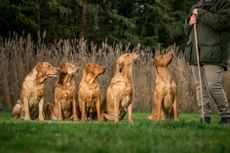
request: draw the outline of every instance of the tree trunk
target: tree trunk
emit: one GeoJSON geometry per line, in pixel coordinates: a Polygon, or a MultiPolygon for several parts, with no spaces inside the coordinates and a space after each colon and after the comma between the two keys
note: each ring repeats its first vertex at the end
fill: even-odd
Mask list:
{"type": "Polygon", "coordinates": [[[87,0],[80,0],[80,5],[81,9],[80,14],[80,28],[79,37],[80,39],[85,37],[85,30],[86,16],[86,10],[87,0]]]}

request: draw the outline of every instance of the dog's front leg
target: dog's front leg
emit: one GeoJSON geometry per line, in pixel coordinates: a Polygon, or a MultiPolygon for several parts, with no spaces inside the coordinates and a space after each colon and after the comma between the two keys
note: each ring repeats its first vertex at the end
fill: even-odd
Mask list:
{"type": "Polygon", "coordinates": [[[82,121],[86,121],[87,116],[86,113],[86,102],[85,102],[81,100],[80,99],[81,109],[81,119],[82,121]]]}
{"type": "Polygon", "coordinates": [[[155,115],[156,113],[155,117],[156,115],[156,121],[160,121],[161,120],[161,116],[162,102],[162,98],[160,97],[155,98],[155,102],[154,100],[155,106],[155,115]]]}
{"type": "Polygon", "coordinates": [[[73,120],[76,121],[78,120],[77,113],[77,102],[75,98],[73,98],[72,102],[73,102],[72,106],[73,106],[72,110],[73,108],[72,112],[73,110],[73,120]]]}
{"type": "Polygon", "coordinates": [[[128,122],[131,123],[133,122],[132,117],[132,104],[131,102],[128,106],[127,111],[128,109],[128,122]]]}
{"type": "Polygon", "coordinates": [[[44,98],[42,98],[39,103],[39,120],[44,120],[43,112],[44,102],[44,98]]]}
{"type": "Polygon", "coordinates": [[[24,120],[30,120],[31,119],[30,116],[29,103],[29,99],[27,97],[23,97],[24,111],[25,113],[24,120]]]}
{"type": "Polygon", "coordinates": [[[59,120],[63,120],[62,111],[61,105],[61,101],[57,99],[54,99],[57,101],[54,103],[57,103],[58,107],[57,113],[58,111],[58,117],[57,115],[58,119],[59,120]]]}
{"type": "Polygon", "coordinates": [[[156,91],[154,91],[154,93],[152,97],[152,114],[153,115],[149,116],[149,119],[154,117],[155,110],[156,108],[155,99],[156,91]],[[151,116],[152,116],[152,117],[151,118],[151,116]]]}
{"type": "Polygon", "coordinates": [[[175,96],[173,100],[173,119],[176,121],[178,121],[178,117],[177,108],[177,97],[175,96]]]}
{"type": "Polygon", "coordinates": [[[96,102],[96,106],[97,116],[97,120],[100,121],[101,121],[102,117],[101,116],[101,111],[100,98],[98,98],[96,102]]]}
{"type": "Polygon", "coordinates": [[[113,99],[114,103],[114,112],[115,122],[119,122],[119,116],[120,112],[119,107],[120,102],[116,99],[118,98],[115,98],[113,99]]]}

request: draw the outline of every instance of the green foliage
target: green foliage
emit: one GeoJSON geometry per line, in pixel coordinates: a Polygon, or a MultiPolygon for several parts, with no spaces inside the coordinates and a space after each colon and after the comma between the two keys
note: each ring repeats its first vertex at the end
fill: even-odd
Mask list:
{"type": "MultiPolygon", "coordinates": [[[[129,124],[126,122],[117,123],[107,122],[86,122],[54,121],[45,121],[41,122],[37,121],[16,121],[12,119],[9,113],[0,113],[0,130],[2,131],[0,134],[0,152],[8,153],[15,152],[19,153],[30,152],[36,153],[47,152],[52,153],[63,152],[72,153],[70,152],[89,153],[99,152],[102,153],[145,153],[156,152],[173,153],[177,152],[196,153],[228,153],[230,148],[229,144],[230,138],[229,136],[230,128],[227,126],[218,125],[215,123],[211,125],[203,125],[198,122],[199,116],[198,114],[181,114],[179,122],[166,121],[165,123],[152,123],[147,120],[147,113],[134,113],[134,124],[129,124]]],[[[217,121],[217,114],[211,117],[217,121]]]]}
{"type": "Polygon", "coordinates": [[[66,38],[77,38],[82,37],[99,43],[107,38],[109,42],[120,41],[126,44],[130,43],[134,45],[138,43],[148,46],[152,48],[156,47],[159,42],[163,46],[167,46],[175,42],[180,44],[184,43],[183,25],[191,5],[195,3],[195,0],[190,1],[182,0],[181,1],[175,0],[121,0],[117,1],[101,0],[68,0],[64,1],[60,0],[21,0],[15,1],[5,0],[1,0],[0,5],[0,26],[1,30],[0,35],[7,38],[9,32],[15,31],[20,34],[23,30],[26,33],[31,33],[32,37],[36,38],[37,31],[47,31],[46,41],[52,41],[53,39],[66,38]]]}
{"type": "Polygon", "coordinates": [[[51,11],[51,13],[57,13],[61,16],[59,17],[63,17],[66,16],[71,15],[72,11],[71,9],[62,5],[61,4],[62,1],[58,0],[60,1],[56,0],[52,0],[47,2],[48,6],[51,11]]]}

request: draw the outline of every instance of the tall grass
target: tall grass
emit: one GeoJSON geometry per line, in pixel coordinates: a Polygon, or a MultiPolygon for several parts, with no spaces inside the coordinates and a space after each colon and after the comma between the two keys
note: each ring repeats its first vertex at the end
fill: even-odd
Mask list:
{"type": "MultiPolygon", "coordinates": [[[[80,73],[75,77],[78,86],[81,78],[81,72],[86,63],[93,62],[103,65],[107,67],[106,72],[99,79],[102,89],[102,96],[104,97],[107,88],[114,73],[116,60],[124,51],[130,51],[130,46],[125,46],[120,43],[109,44],[105,41],[98,45],[93,43],[90,43],[85,40],[79,40],[75,39],[69,40],[57,40],[48,45],[43,43],[42,38],[39,38],[35,43],[28,34],[27,38],[15,35],[6,39],[0,39],[0,110],[10,110],[19,97],[22,84],[25,77],[38,62],[43,61],[47,61],[56,66],[58,66],[62,63],[69,62],[80,66],[80,73]]],[[[133,71],[134,93],[133,101],[135,111],[151,111],[151,103],[155,76],[154,69],[151,63],[153,54],[149,48],[142,49],[139,45],[135,47],[140,54],[140,59],[135,63],[133,71]]],[[[179,108],[180,111],[192,111],[197,110],[197,104],[195,96],[195,90],[190,67],[185,62],[183,57],[175,46],[172,46],[162,52],[174,50],[176,54],[172,63],[169,67],[173,78],[177,85],[177,92],[179,108]]],[[[53,102],[53,94],[56,80],[47,80],[46,85],[45,98],[46,102],[53,102]]],[[[227,93],[228,99],[230,99],[230,81],[228,81],[230,74],[230,72],[226,72],[223,78],[225,89],[227,93]]]]}

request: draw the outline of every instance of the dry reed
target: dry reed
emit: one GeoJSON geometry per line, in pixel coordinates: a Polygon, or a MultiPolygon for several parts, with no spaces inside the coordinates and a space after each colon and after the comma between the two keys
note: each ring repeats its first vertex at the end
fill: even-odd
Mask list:
{"type": "MultiPolygon", "coordinates": [[[[76,81],[78,86],[81,76],[81,72],[86,63],[93,62],[103,65],[107,67],[105,74],[101,77],[99,79],[102,89],[103,97],[107,88],[114,73],[116,60],[124,51],[129,51],[130,46],[125,46],[120,43],[116,43],[109,45],[106,41],[98,45],[91,43],[89,43],[85,40],[79,40],[75,39],[69,40],[58,40],[48,45],[44,43],[40,37],[37,42],[33,42],[29,35],[25,38],[15,35],[7,39],[0,39],[0,97],[0,110],[10,110],[19,97],[21,86],[24,79],[31,69],[35,66],[37,62],[43,61],[47,61],[56,66],[58,66],[62,63],[66,62],[70,62],[79,66],[80,66],[80,72],[76,77],[76,81]]],[[[151,107],[152,93],[153,93],[155,76],[153,67],[151,64],[153,54],[149,48],[142,49],[140,45],[135,47],[140,54],[140,59],[135,63],[133,71],[134,93],[133,101],[135,111],[150,111],[151,107]]],[[[161,50],[161,52],[174,51],[176,55],[172,64],[170,64],[169,68],[177,87],[178,102],[180,111],[193,111],[197,110],[197,105],[195,95],[195,90],[190,67],[184,62],[184,58],[175,46],[171,46],[165,50],[161,50]]],[[[45,98],[46,102],[53,102],[53,94],[56,80],[48,80],[46,84],[45,98]]],[[[230,98],[230,87],[230,81],[228,81],[230,74],[230,72],[226,72],[223,77],[224,87],[229,100],[230,98]]]]}

